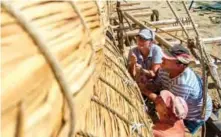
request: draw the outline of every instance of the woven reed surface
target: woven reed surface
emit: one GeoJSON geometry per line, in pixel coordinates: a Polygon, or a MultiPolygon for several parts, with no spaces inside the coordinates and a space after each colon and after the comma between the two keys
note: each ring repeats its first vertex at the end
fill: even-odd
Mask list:
{"type": "MultiPolygon", "coordinates": [[[[130,127],[117,117],[90,99],[95,96],[102,102],[114,109],[130,121],[143,123],[134,108],[109,86],[99,80],[100,75],[101,76],[117,87],[122,92],[129,97],[145,119],[148,124],[148,118],[143,111],[137,88],[127,86],[122,82],[120,77],[115,74],[112,69],[126,78],[118,67],[114,66],[106,57],[106,55],[117,61],[129,78],[130,78],[124,65],[118,61],[117,55],[113,54],[104,47],[105,40],[104,29],[108,25],[107,20],[108,7],[105,2],[101,3],[102,7],[99,7],[103,14],[100,14],[95,1],[76,1],[76,5],[82,16],[89,30],[86,30],[79,16],[73,7],[70,2],[56,1],[32,1],[28,2],[16,1],[10,1],[10,4],[17,9],[19,13],[25,17],[32,26],[32,29],[36,30],[43,41],[53,55],[57,58],[59,62],[65,77],[71,89],[75,106],[75,122],[76,132],[81,131],[86,132],[100,136],[127,136],[131,134],[130,127]],[[92,53],[96,56],[91,57],[92,53]],[[104,64],[112,66],[111,68],[104,64]]],[[[18,18],[13,16],[2,5],[1,12],[1,36],[2,72],[1,70],[2,85],[1,89],[2,93],[1,97],[2,109],[1,108],[2,117],[1,136],[8,137],[18,136],[17,128],[20,128],[22,132],[21,137],[43,137],[56,136],[63,137],[68,135],[69,129],[68,125],[70,121],[69,114],[69,109],[59,86],[45,58],[40,51],[32,35],[19,23],[18,18]]],[[[142,128],[143,135],[149,134],[146,128],[142,128]]],[[[106,43],[105,45],[113,48],[111,45],[106,43]]],[[[77,136],[83,136],[78,133],[77,136]]]]}
{"type": "MultiPolygon", "coordinates": [[[[117,112],[123,117],[132,123],[144,123],[144,120],[147,124],[147,127],[143,127],[139,129],[141,133],[144,137],[151,137],[152,135],[151,130],[149,131],[152,125],[151,121],[144,111],[144,106],[142,105],[142,101],[138,93],[140,92],[137,87],[137,85],[127,85],[123,79],[132,80],[127,71],[124,64],[123,57],[118,51],[117,49],[110,40],[106,40],[105,46],[104,46],[102,58],[100,58],[101,69],[101,72],[98,79],[96,81],[95,85],[93,89],[93,94],[92,98],[95,98],[101,102],[117,112]],[[130,103],[119,93],[104,82],[103,79],[112,85],[131,101],[130,103]],[[131,102],[135,107],[136,105],[136,109],[130,104],[131,102]],[[141,118],[138,114],[137,109],[141,115],[141,118]]],[[[132,125],[129,125],[120,118],[114,113],[109,110],[109,109],[104,107],[93,101],[91,101],[89,107],[86,112],[85,118],[85,122],[80,131],[83,131],[97,137],[120,137],[139,136],[131,130],[132,125]]],[[[100,52],[98,56],[101,56],[100,52]]]]}

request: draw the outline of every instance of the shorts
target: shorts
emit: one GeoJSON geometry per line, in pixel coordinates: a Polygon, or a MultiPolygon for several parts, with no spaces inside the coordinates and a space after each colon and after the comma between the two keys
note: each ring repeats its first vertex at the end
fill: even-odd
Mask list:
{"type": "Polygon", "coordinates": [[[196,121],[190,120],[184,120],[184,124],[192,135],[193,134],[205,123],[205,121],[201,120],[196,121]]]}

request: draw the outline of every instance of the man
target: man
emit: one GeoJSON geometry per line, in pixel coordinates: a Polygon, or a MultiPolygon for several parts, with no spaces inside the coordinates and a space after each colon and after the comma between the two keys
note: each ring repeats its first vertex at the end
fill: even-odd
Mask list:
{"type": "Polygon", "coordinates": [[[154,124],[153,129],[153,133],[154,137],[184,137],[185,135],[185,127],[182,119],[183,119],[186,117],[188,110],[186,102],[180,97],[175,96],[170,92],[166,90],[162,90],[164,91],[161,91],[159,96],[157,97],[155,102],[156,104],[156,110],[158,114],[159,119],[160,120],[155,123],[154,124]]]}
{"type": "Polygon", "coordinates": [[[162,51],[160,47],[154,44],[155,34],[152,30],[146,29],[141,29],[137,36],[137,47],[134,48],[130,51],[128,59],[129,61],[129,71],[133,78],[135,78],[135,79],[138,84],[141,83],[145,83],[150,79],[154,78],[156,75],[156,73],[160,67],[160,66],[162,62],[162,51]]]}
{"type": "MultiPolygon", "coordinates": [[[[162,87],[164,89],[168,90],[176,96],[180,96],[181,97],[187,102],[188,110],[189,110],[187,116],[184,121],[185,126],[189,129],[190,133],[194,134],[200,126],[204,124],[204,122],[208,119],[211,114],[212,110],[212,103],[211,98],[207,93],[206,108],[206,113],[205,118],[202,118],[201,115],[203,103],[203,93],[202,88],[203,86],[202,81],[197,74],[194,73],[188,66],[188,65],[192,60],[189,51],[182,46],[180,45],[176,45],[171,48],[167,54],[164,53],[163,58],[162,68],[159,72],[155,81],[155,83],[158,87],[162,87]]],[[[152,101],[156,101],[157,95],[151,91],[147,89],[142,93],[148,96],[152,101]]]]}

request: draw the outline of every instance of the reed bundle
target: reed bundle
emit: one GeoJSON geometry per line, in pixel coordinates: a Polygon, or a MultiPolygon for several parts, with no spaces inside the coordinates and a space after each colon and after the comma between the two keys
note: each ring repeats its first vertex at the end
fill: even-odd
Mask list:
{"type": "MultiPolygon", "coordinates": [[[[135,122],[142,122],[142,118],[149,127],[147,117],[142,110],[141,100],[137,87],[128,87],[121,80],[111,69],[104,65],[108,63],[102,49],[105,44],[111,49],[113,45],[105,43],[105,30],[107,26],[108,7],[105,2],[97,3],[97,1],[75,1],[74,3],[67,1],[47,1],[46,0],[25,2],[19,1],[1,2],[1,17],[1,39],[2,69],[1,73],[2,83],[1,91],[2,91],[1,99],[2,107],[1,111],[2,117],[1,135],[5,137],[11,137],[15,136],[24,137],[31,137],[68,136],[71,120],[70,114],[71,110],[61,85],[45,55],[40,49],[39,45],[44,45],[55,58],[58,62],[66,82],[70,90],[70,94],[74,105],[74,112],[75,116],[74,123],[74,132],[76,136],[87,131],[100,136],[126,136],[131,132],[129,126],[103,107],[91,99],[95,98],[113,108],[130,121],[135,122]],[[121,91],[128,96],[137,108],[135,109],[118,94],[113,91],[110,86],[106,85],[100,79],[101,76],[112,83],[121,91]]],[[[122,62],[118,62],[121,67],[119,74],[124,74],[126,79],[131,79],[127,72],[122,62]]],[[[110,51],[104,50],[106,55],[115,60],[117,59],[117,55],[108,55],[110,51]]],[[[140,132],[144,135],[151,134],[146,127],[140,132]]],[[[116,65],[112,70],[119,71],[116,65]]]]}

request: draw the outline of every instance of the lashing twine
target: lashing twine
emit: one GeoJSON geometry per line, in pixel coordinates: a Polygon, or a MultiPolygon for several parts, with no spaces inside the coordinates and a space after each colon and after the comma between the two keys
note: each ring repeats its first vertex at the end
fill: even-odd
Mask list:
{"type": "Polygon", "coordinates": [[[92,40],[91,33],[89,28],[88,25],[87,25],[85,20],[79,9],[76,5],[76,2],[73,0],[71,1],[69,1],[75,11],[80,18],[82,25],[83,23],[83,27],[84,27],[87,34],[90,39],[89,43],[92,51],[93,51],[90,57],[90,59],[89,64],[93,58],[95,52],[94,47],[92,40]]]}
{"type": "MultiPolygon", "coordinates": [[[[95,97],[92,97],[91,100],[96,103],[103,107],[115,115],[120,119],[126,123],[128,125],[134,127],[134,124],[128,120],[123,116],[109,106],[99,100],[95,97]]],[[[133,132],[137,133],[140,137],[143,137],[143,135],[139,133],[138,128],[133,128],[133,132]]]]}
{"type": "Polygon", "coordinates": [[[137,111],[137,113],[142,120],[142,121],[145,125],[145,128],[146,126],[148,130],[150,133],[150,131],[147,124],[141,115],[138,109],[137,108],[132,102],[129,98],[120,91],[113,85],[107,81],[107,80],[100,76],[99,79],[110,87],[119,94],[120,94],[120,96],[124,98],[128,103],[129,104],[137,111]]]}

